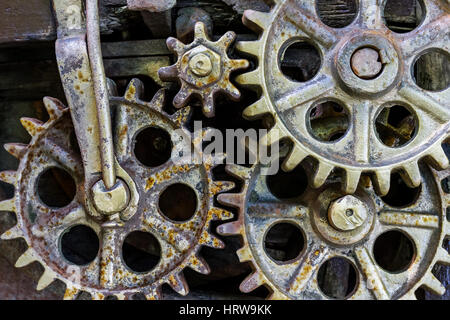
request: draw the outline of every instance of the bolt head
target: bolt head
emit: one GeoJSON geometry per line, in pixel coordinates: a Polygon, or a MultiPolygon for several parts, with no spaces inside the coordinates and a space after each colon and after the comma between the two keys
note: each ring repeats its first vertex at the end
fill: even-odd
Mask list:
{"type": "Polygon", "coordinates": [[[354,73],[359,77],[363,79],[372,79],[378,76],[381,71],[383,66],[381,62],[380,63],[381,58],[379,53],[377,50],[370,48],[363,48],[357,50],[353,55],[351,59],[351,66],[354,73]]]}
{"type": "Polygon", "coordinates": [[[347,195],[332,202],[328,210],[328,219],[331,225],[336,229],[340,231],[350,231],[354,230],[362,225],[367,219],[368,215],[367,208],[364,202],[355,197],[351,195],[347,195]]]}
{"type": "Polygon", "coordinates": [[[191,85],[199,89],[206,87],[215,83],[219,80],[222,72],[222,65],[221,56],[212,50],[202,45],[200,45],[186,52],[181,59],[181,66],[180,78],[191,85]]]}
{"type": "Polygon", "coordinates": [[[100,180],[96,183],[94,185],[91,190],[93,203],[96,209],[101,213],[108,216],[124,210],[127,206],[130,199],[130,195],[129,190],[126,184],[122,180],[118,179],[116,183],[111,189],[107,189],[104,184],[103,180],[100,180]]]}

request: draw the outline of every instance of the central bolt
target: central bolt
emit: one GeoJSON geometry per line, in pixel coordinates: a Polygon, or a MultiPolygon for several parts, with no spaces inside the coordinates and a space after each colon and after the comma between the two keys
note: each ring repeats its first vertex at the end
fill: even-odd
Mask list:
{"type": "Polygon", "coordinates": [[[365,204],[360,200],[354,196],[348,195],[334,201],[330,206],[328,210],[328,219],[331,225],[336,229],[340,231],[351,231],[361,226],[366,221],[367,217],[367,208],[365,204]]]}
{"type": "Polygon", "coordinates": [[[378,51],[374,49],[365,47],[357,50],[353,55],[351,59],[351,66],[354,73],[359,77],[363,79],[368,80],[376,78],[380,73],[383,67],[383,65],[380,60],[381,60],[380,55],[378,51]]]}
{"type": "Polygon", "coordinates": [[[212,64],[211,60],[209,56],[203,53],[198,53],[190,59],[189,63],[189,67],[191,71],[191,72],[200,77],[204,77],[208,75],[212,72],[212,64]]]}

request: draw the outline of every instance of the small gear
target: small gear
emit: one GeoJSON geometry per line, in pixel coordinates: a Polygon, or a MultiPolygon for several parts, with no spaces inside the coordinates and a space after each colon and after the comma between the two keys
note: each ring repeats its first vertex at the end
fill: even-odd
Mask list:
{"type": "MultiPolygon", "coordinates": [[[[425,165],[421,166],[423,183],[417,199],[407,206],[393,206],[377,196],[370,183],[359,187],[353,195],[347,195],[340,189],[338,176],[318,189],[307,187],[303,194],[282,200],[271,190],[268,177],[261,174],[263,166],[257,164],[251,168],[227,164],[226,171],[245,182],[241,193],[218,195],[219,203],[240,209],[238,221],[228,222],[218,227],[218,232],[224,236],[241,235],[244,245],[237,252],[240,262],[252,262],[254,271],[240,285],[241,292],[250,292],[264,284],[271,292],[270,299],[327,299],[334,298],[357,299],[416,299],[414,292],[422,286],[436,294],[443,295],[446,289],[431,272],[436,263],[450,265],[450,254],[442,247],[450,233],[450,224],[446,216],[450,196],[442,188],[441,181],[450,175],[450,171],[437,171],[425,165]],[[344,289],[345,294],[339,297],[327,295],[321,286],[319,275],[323,266],[334,258],[342,259],[355,269],[354,286],[344,289]],[[375,245],[392,232],[406,236],[412,247],[402,251],[411,253],[404,265],[394,270],[386,268],[375,254],[375,245]],[[267,241],[268,234],[279,224],[288,224],[301,231],[303,247],[296,241],[297,251],[286,259],[275,259],[268,244],[285,243],[284,232],[278,232],[278,237],[267,241]]],[[[303,168],[307,178],[311,164],[307,162],[294,169],[303,168]]],[[[381,255],[388,255],[385,246],[381,255]]]]}
{"type": "MultiPolygon", "coordinates": [[[[81,292],[88,292],[93,299],[103,299],[112,296],[122,299],[132,299],[137,294],[142,294],[148,299],[162,299],[161,287],[165,282],[181,295],[187,295],[188,289],[182,270],[188,267],[199,273],[209,274],[209,267],[199,255],[199,251],[202,246],[222,249],[223,243],[209,232],[211,220],[225,220],[232,217],[231,212],[215,207],[213,203],[215,195],[233,188],[233,182],[212,181],[212,158],[200,164],[179,164],[173,158],[188,149],[195,155],[202,156],[198,145],[191,137],[191,133],[183,127],[192,112],[187,108],[172,115],[166,114],[162,109],[165,94],[161,89],[150,102],[144,102],[139,99],[143,90],[143,84],[135,78],[129,85],[124,97],[111,97],[111,103],[116,113],[114,125],[116,158],[121,167],[126,170],[135,183],[140,196],[135,215],[121,227],[105,228],[102,221],[87,212],[82,199],[90,194],[84,191],[82,158],[70,138],[74,131],[69,111],[57,99],[45,98],[44,102],[50,116],[46,124],[34,119],[22,118],[22,123],[32,137],[30,145],[6,144],[6,150],[21,161],[17,171],[0,172],[0,179],[15,186],[14,198],[0,202],[0,211],[14,211],[17,217],[17,224],[0,237],[5,240],[24,237],[29,247],[16,262],[16,267],[22,267],[38,260],[45,269],[37,285],[37,290],[42,290],[58,278],[67,285],[64,299],[76,299],[81,292]],[[74,199],[64,207],[53,207],[45,204],[36,192],[40,178],[45,171],[54,167],[63,169],[71,175],[75,182],[76,188],[74,199]],[[90,227],[100,240],[100,249],[90,262],[81,265],[68,260],[61,249],[62,237],[74,227],[80,225],[90,227]],[[149,233],[156,239],[159,246],[159,259],[151,270],[135,270],[124,260],[124,246],[126,236],[135,231],[149,233]],[[137,160],[135,147],[137,134],[148,128],[163,130],[170,138],[171,150],[167,159],[150,167],[137,160]],[[162,210],[162,194],[176,184],[189,189],[195,203],[191,216],[185,220],[174,220],[162,210]],[[192,148],[186,148],[189,142],[192,148]]],[[[157,149],[165,143],[157,139],[153,143],[157,149]]]]}
{"type": "Polygon", "coordinates": [[[215,113],[214,104],[215,95],[220,92],[224,93],[234,100],[238,100],[241,95],[239,91],[230,81],[230,74],[234,71],[247,68],[249,64],[247,60],[235,60],[228,57],[227,50],[236,38],[235,32],[229,31],[216,42],[212,42],[208,37],[205,31],[205,25],[201,22],[195,23],[195,38],[193,42],[187,45],[172,37],[167,39],[167,46],[177,56],[178,60],[174,65],[168,67],[164,67],[159,70],[159,77],[164,81],[179,81],[181,85],[181,89],[174,98],[173,103],[175,107],[181,108],[186,106],[191,96],[199,97],[203,106],[203,113],[208,117],[213,117],[215,113]]]}
{"type": "Polygon", "coordinates": [[[236,82],[262,93],[259,100],[244,110],[244,117],[251,120],[270,113],[275,118],[275,124],[263,141],[268,144],[287,137],[295,144],[282,167],[287,171],[292,170],[309,155],[318,161],[313,187],[320,187],[334,168],[345,172],[343,187],[350,194],[356,190],[362,173],[373,174],[378,193],[383,195],[389,192],[391,172],[400,171],[409,185],[415,187],[422,183],[417,161],[425,159],[437,169],[445,169],[450,165],[441,145],[449,137],[450,119],[450,88],[437,92],[420,89],[414,81],[413,67],[419,56],[431,49],[449,52],[449,7],[436,0],[426,1],[423,21],[414,31],[403,34],[392,32],[383,22],[381,1],[360,1],[359,12],[353,23],[342,29],[334,29],[324,24],[320,19],[314,1],[298,0],[276,0],[271,12],[245,11],[242,23],[261,35],[257,41],[241,41],[236,44],[236,51],[259,58],[257,69],[238,76],[236,82]],[[283,73],[280,62],[285,56],[287,48],[295,44],[305,42],[317,50],[322,62],[318,64],[317,73],[309,81],[295,80],[283,73]],[[314,136],[312,125],[316,107],[326,102],[338,103],[347,115],[349,126],[334,141],[324,141],[314,136]],[[378,116],[389,117],[381,110],[389,110],[397,104],[412,114],[408,123],[401,123],[396,133],[399,139],[410,140],[401,146],[383,142],[376,130],[379,124],[392,131],[378,116]],[[416,130],[408,130],[410,121],[416,130]]]}

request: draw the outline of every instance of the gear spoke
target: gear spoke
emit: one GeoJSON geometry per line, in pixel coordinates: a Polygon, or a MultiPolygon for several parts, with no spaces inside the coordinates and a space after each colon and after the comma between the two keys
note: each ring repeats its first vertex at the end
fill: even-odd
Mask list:
{"type": "Polygon", "coordinates": [[[355,148],[354,152],[356,160],[361,163],[367,163],[369,159],[370,142],[371,122],[370,122],[372,110],[372,105],[370,101],[366,101],[358,105],[354,105],[353,110],[353,121],[354,125],[353,132],[354,148],[355,148]]]}
{"type": "Polygon", "coordinates": [[[382,211],[379,218],[382,224],[387,225],[403,227],[424,228],[431,229],[435,229],[439,228],[439,220],[438,216],[424,213],[420,212],[406,212],[386,211],[382,211]]]}
{"type": "Polygon", "coordinates": [[[383,25],[382,18],[382,9],[381,4],[382,0],[365,0],[359,2],[359,10],[360,24],[362,28],[367,29],[378,29],[383,25]]]}
{"type": "MultiPolygon", "coordinates": [[[[325,47],[329,48],[333,46],[337,40],[334,30],[321,23],[319,17],[315,13],[314,7],[312,12],[309,12],[303,9],[296,0],[287,1],[289,5],[286,6],[286,17],[289,21],[314,40],[318,42],[325,47]]],[[[304,1],[303,5],[308,5],[308,3],[304,1]]]]}

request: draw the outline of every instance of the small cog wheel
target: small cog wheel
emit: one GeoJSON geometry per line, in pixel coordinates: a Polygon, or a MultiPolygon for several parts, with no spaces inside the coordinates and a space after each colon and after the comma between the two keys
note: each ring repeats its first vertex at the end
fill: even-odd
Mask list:
{"type": "Polygon", "coordinates": [[[221,37],[218,41],[214,42],[209,39],[205,31],[205,25],[201,22],[195,23],[195,38],[193,42],[187,45],[172,37],[167,39],[167,46],[172,52],[176,54],[178,61],[173,65],[168,67],[164,67],[159,70],[159,77],[164,81],[179,81],[181,85],[181,89],[174,98],[173,103],[175,107],[181,108],[186,106],[191,96],[195,96],[201,100],[203,107],[203,113],[208,117],[213,117],[215,113],[214,99],[216,94],[221,92],[228,96],[234,100],[238,100],[241,95],[239,91],[230,81],[230,76],[233,71],[247,68],[249,64],[247,60],[235,60],[228,57],[227,51],[236,37],[235,33],[230,31],[221,37]]]}
{"type": "MultiPolygon", "coordinates": [[[[450,170],[438,171],[421,164],[423,184],[411,203],[404,205],[398,205],[378,196],[369,182],[364,186],[359,186],[355,193],[350,196],[341,190],[339,177],[335,176],[318,189],[309,188],[306,181],[304,191],[285,199],[275,192],[270,183],[270,176],[261,175],[264,166],[259,164],[250,168],[234,165],[227,165],[226,170],[232,175],[244,181],[244,187],[240,193],[218,195],[219,203],[240,209],[238,221],[228,222],[218,227],[218,232],[224,236],[241,235],[244,245],[237,252],[240,262],[251,262],[254,270],[240,285],[241,292],[250,292],[264,284],[271,292],[270,299],[328,299],[332,298],[351,299],[416,299],[414,292],[422,286],[442,296],[446,289],[431,271],[436,264],[450,265],[450,254],[442,247],[450,232],[450,223],[446,216],[450,196],[442,188],[442,181],[450,175],[450,170]],[[343,289],[340,295],[329,293],[321,275],[335,259],[343,260],[348,268],[348,272],[341,266],[337,276],[348,280],[338,288],[343,289]],[[402,252],[401,259],[392,258],[402,252]],[[270,239],[272,233],[278,235],[270,239]]],[[[295,170],[303,170],[305,180],[310,179],[311,163],[307,162],[298,166],[295,170]]],[[[296,184],[300,185],[302,181],[296,180],[296,184]]]]}
{"type": "MultiPolygon", "coordinates": [[[[223,248],[223,243],[209,232],[211,220],[227,220],[232,217],[231,213],[213,205],[215,195],[233,188],[233,182],[213,181],[211,170],[214,166],[211,159],[199,164],[180,164],[173,159],[187,150],[202,157],[198,144],[191,139],[191,133],[183,127],[191,113],[188,107],[170,116],[163,111],[164,93],[161,89],[150,102],[140,101],[143,85],[139,80],[135,79],[130,82],[124,97],[111,97],[111,104],[116,115],[113,124],[116,158],[121,167],[128,173],[135,183],[139,197],[135,214],[122,226],[106,229],[99,217],[88,213],[83,200],[90,195],[84,191],[84,171],[81,157],[72,138],[74,131],[69,110],[53,97],[43,99],[51,119],[44,123],[27,117],[20,120],[32,137],[29,145],[13,144],[5,145],[6,150],[21,161],[17,170],[0,172],[0,179],[16,187],[14,198],[0,202],[0,211],[15,211],[18,223],[2,235],[1,239],[25,238],[29,248],[17,260],[16,267],[22,267],[38,260],[45,268],[36,289],[41,291],[57,279],[67,284],[64,299],[76,299],[82,291],[89,293],[93,299],[104,299],[112,296],[121,299],[133,299],[138,294],[150,299],[162,299],[161,286],[166,283],[181,295],[187,295],[189,290],[182,271],[187,267],[202,274],[209,274],[209,266],[199,254],[200,247],[223,248]],[[45,172],[56,168],[65,171],[73,180],[76,186],[72,200],[60,206],[49,204],[38,194],[41,178],[45,172]],[[81,262],[64,252],[64,237],[80,227],[88,228],[96,240],[98,248],[88,261],[81,262]],[[185,205],[191,204],[189,215],[179,215],[180,208],[172,212],[164,193],[169,193],[171,199],[181,195],[185,205]],[[135,264],[136,256],[127,257],[126,248],[130,243],[150,257],[151,264],[135,264]],[[137,146],[142,139],[144,148],[152,150],[152,157],[159,150],[168,150],[161,159],[158,155],[146,163],[144,158],[139,158],[143,148],[137,146]],[[143,238],[127,241],[133,233],[140,233],[152,238],[155,242],[140,244],[143,238]],[[140,134],[150,129],[149,138],[140,138],[140,134]]],[[[85,239],[80,234],[76,241],[85,243],[85,239]]],[[[64,186],[68,180],[59,180],[64,186]]],[[[91,242],[85,247],[93,248],[91,242]]]]}
{"type": "Polygon", "coordinates": [[[434,49],[449,55],[449,7],[440,0],[424,1],[424,17],[422,23],[413,31],[401,34],[391,31],[382,20],[383,2],[376,0],[359,1],[358,13],[352,24],[340,29],[329,27],[322,22],[317,12],[316,1],[296,0],[276,0],[270,12],[245,11],[242,22],[260,35],[258,41],[241,41],[236,44],[237,51],[258,58],[258,65],[256,69],[238,76],[236,82],[262,93],[259,100],[244,110],[244,118],[253,119],[269,114],[275,118],[275,124],[264,140],[268,145],[282,138],[289,138],[295,144],[282,167],[289,172],[308,156],[318,161],[315,176],[312,182],[314,187],[320,187],[335,168],[345,173],[343,188],[350,194],[356,191],[362,172],[373,175],[378,192],[383,195],[389,192],[391,172],[400,171],[409,185],[415,187],[422,183],[417,161],[425,159],[437,169],[446,169],[450,164],[441,146],[449,136],[450,120],[450,88],[439,91],[428,91],[421,88],[415,83],[414,64],[423,53],[434,49]],[[282,69],[282,62],[285,58],[290,63],[295,60],[295,54],[310,54],[300,46],[307,46],[308,50],[317,52],[320,61],[312,78],[298,79],[282,69]],[[397,106],[407,114],[399,120],[393,120],[397,106]],[[396,137],[390,141],[383,140],[383,132],[394,133],[396,137]],[[287,54],[290,47],[295,48],[292,54],[287,54]],[[342,119],[348,122],[347,126],[342,126],[342,119]],[[333,116],[334,122],[325,121],[333,116]],[[333,109],[330,105],[339,105],[333,109]]]}

